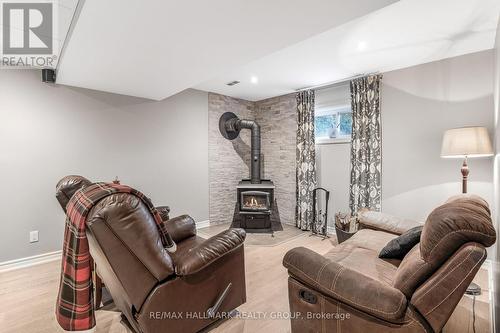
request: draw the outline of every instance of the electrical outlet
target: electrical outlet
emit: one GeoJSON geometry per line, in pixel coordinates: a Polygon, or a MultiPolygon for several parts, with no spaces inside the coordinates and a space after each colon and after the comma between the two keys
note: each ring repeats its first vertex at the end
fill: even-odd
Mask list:
{"type": "Polygon", "coordinates": [[[37,231],[31,231],[30,234],[30,243],[38,242],[39,240],[39,232],[37,231]]]}

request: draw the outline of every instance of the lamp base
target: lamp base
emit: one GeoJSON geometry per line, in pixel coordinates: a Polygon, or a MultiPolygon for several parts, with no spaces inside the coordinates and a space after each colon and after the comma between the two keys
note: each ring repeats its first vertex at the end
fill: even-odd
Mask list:
{"type": "Polygon", "coordinates": [[[473,281],[468,287],[465,293],[468,295],[481,295],[481,287],[475,283],[473,281]]]}
{"type": "Polygon", "coordinates": [[[462,193],[467,193],[467,183],[468,179],[469,171],[467,160],[467,156],[465,156],[461,170],[462,176],[463,176],[462,181],[462,193]]]}

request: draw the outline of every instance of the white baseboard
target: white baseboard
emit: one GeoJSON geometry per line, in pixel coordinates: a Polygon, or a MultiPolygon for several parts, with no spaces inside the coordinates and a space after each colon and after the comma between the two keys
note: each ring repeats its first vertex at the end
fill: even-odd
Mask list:
{"type": "Polygon", "coordinates": [[[62,251],[56,251],[24,258],[7,261],[0,263],[0,273],[18,269],[32,266],[57,260],[60,260],[62,251]]]}
{"type": "Polygon", "coordinates": [[[198,229],[205,228],[210,226],[210,222],[209,220],[206,220],[202,221],[196,222],[196,228],[198,229]]]}

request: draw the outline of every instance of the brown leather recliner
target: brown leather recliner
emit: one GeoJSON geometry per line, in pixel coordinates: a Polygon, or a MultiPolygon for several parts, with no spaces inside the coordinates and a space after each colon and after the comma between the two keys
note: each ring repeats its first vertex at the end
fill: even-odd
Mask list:
{"type": "Polygon", "coordinates": [[[390,219],[381,219],[367,223],[372,230],[361,230],[351,239],[337,246],[324,256],[305,248],[294,248],[285,255],[283,262],[289,273],[289,299],[291,312],[296,315],[292,318],[292,332],[440,332],[444,326],[486,257],[485,247],[493,245],[496,240],[496,233],[492,224],[490,211],[486,202],[477,196],[461,195],[449,199],[445,204],[435,209],[429,216],[424,226],[420,242],[401,260],[384,260],[378,258],[378,243],[383,239],[391,239],[403,228],[406,221],[399,219],[392,224],[390,219]],[[370,242],[370,236],[378,239],[374,243],[370,242]]]}
{"type": "MultiPolygon", "coordinates": [[[[171,254],[164,249],[153,217],[141,200],[130,194],[120,193],[111,195],[103,199],[94,206],[87,217],[87,227],[86,231],[91,255],[96,263],[98,273],[105,283],[113,298],[115,304],[125,316],[135,331],[143,333],[152,332],[196,332],[205,328],[220,319],[226,319],[228,314],[246,301],[244,258],[244,246],[245,232],[241,229],[229,229],[207,240],[196,235],[196,225],[192,218],[186,215],[166,220],[167,230],[177,245],[177,251],[171,254]]],[[[73,189],[88,182],[71,175],[71,179],[61,180],[56,190],[67,194],[56,196],[64,208],[71,195],[77,191],[73,189]]]]}

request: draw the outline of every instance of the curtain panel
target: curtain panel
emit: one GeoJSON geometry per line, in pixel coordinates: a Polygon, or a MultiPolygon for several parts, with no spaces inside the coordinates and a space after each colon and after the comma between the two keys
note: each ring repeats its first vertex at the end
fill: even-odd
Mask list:
{"type": "Polygon", "coordinates": [[[315,94],[313,90],[304,91],[298,92],[296,96],[297,104],[297,121],[298,125],[297,132],[296,165],[296,226],[304,230],[309,230],[313,220],[313,191],[316,186],[316,170],[315,147],[314,124],[314,116],[315,94]]]}
{"type": "Polygon", "coordinates": [[[372,75],[350,81],[352,117],[351,165],[350,182],[350,192],[349,203],[352,215],[355,215],[360,208],[368,208],[372,210],[380,211],[381,207],[381,186],[382,152],[380,96],[380,88],[382,75],[372,75]]]}

